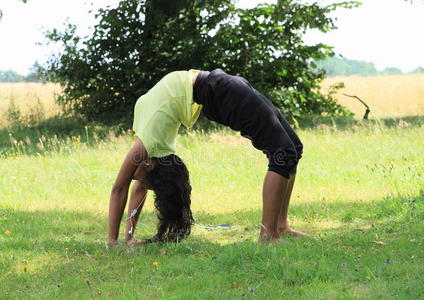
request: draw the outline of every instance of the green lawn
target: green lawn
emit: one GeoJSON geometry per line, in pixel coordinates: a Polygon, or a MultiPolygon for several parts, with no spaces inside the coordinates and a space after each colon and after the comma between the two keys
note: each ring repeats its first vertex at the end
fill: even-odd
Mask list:
{"type": "MultiPolygon", "coordinates": [[[[89,138],[90,144],[80,142],[79,138],[56,139],[49,135],[37,148],[35,139],[9,144],[9,136],[2,139],[0,167],[0,299],[57,298],[85,299],[98,298],[125,299],[424,299],[424,129],[420,126],[387,127],[377,124],[369,127],[355,125],[350,129],[336,130],[331,125],[297,131],[305,144],[304,157],[301,162],[289,212],[290,221],[294,228],[314,235],[316,239],[286,238],[285,242],[269,246],[260,246],[257,242],[261,212],[261,187],[266,168],[266,158],[245,140],[225,132],[210,134],[189,133],[178,138],[178,152],[189,168],[193,187],[192,208],[196,223],[191,236],[180,244],[152,245],[128,248],[123,244],[109,251],[106,246],[109,192],[120,164],[132,142],[132,137],[89,138]],[[208,231],[200,226],[230,224],[233,228],[208,231]]],[[[150,237],[155,231],[156,217],[150,195],[137,232],[138,237],[150,237]]]]}

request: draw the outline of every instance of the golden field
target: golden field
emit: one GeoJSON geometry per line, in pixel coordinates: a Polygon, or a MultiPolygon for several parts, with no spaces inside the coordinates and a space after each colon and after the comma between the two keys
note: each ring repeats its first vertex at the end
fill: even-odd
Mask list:
{"type": "MultiPolygon", "coordinates": [[[[424,74],[415,74],[411,75],[394,75],[370,77],[351,76],[343,77],[332,77],[325,80],[322,85],[324,91],[327,91],[329,86],[338,82],[344,82],[346,87],[335,95],[339,103],[347,107],[355,113],[357,118],[361,118],[364,112],[364,106],[355,99],[344,96],[343,93],[357,96],[367,103],[371,109],[371,118],[401,117],[419,115],[424,115],[424,74]]],[[[61,89],[59,85],[51,83],[44,84],[40,83],[0,83],[0,126],[7,123],[4,117],[4,114],[8,108],[11,100],[20,108],[22,115],[26,115],[39,100],[47,116],[51,116],[60,112],[60,108],[55,102],[55,95],[60,93],[61,89]]]]}
{"type": "Polygon", "coordinates": [[[358,100],[344,96],[343,93],[357,96],[370,106],[371,111],[370,118],[381,118],[400,117],[420,115],[424,115],[424,74],[407,74],[403,75],[393,75],[369,77],[354,76],[332,77],[325,80],[322,85],[325,92],[329,86],[338,82],[344,82],[346,87],[337,93],[336,97],[339,103],[347,107],[356,114],[358,118],[363,116],[365,109],[363,105],[358,100]]]}
{"type": "Polygon", "coordinates": [[[24,116],[30,112],[31,108],[36,106],[38,101],[41,103],[47,117],[55,115],[60,112],[60,106],[55,103],[55,95],[60,93],[61,89],[58,84],[48,83],[44,84],[40,83],[6,83],[0,82],[0,125],[6,125],[6,122],[4,114],[7,110],[12,99],[16,106],[17,105],[24,116]]]}

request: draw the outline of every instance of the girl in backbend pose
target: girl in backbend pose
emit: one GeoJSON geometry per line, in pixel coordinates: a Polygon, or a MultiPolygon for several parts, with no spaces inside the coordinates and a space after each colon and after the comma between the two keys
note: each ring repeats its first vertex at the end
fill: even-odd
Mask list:
{"type": "Polygon", "coordinates": [[[242,136],[250,139],[254,147],[264,152],[269,160],[268,167],[263,186],[263,210],[261,228],[259,237],[261,241],[276,241],[285,235],[304,236],[304,233],[293,230],[288,223],[287,216],[290,199],[296,175],[296,167],[302,155],[303,146],[298,136],[270,101],[251,86],[247,80],[238,76],[229,75],[219,68],[211,72],[194,70],[170,72],[144,95],[139,98],[135,106],[133,129],[137,137],[135,142],[123,162],[111,192],[109,212],[109,244],[113,245],[117,243],[120,222],[126,205],[130,183],[134,179],[128,209],[128,218],[125,234],[126,241],[138,243],[178,241],[189,235],[193,221],[190,205],[190,197],[191,189],[188,170],[180,158],[175,155],[175,141],[180,124],[189,128],[196,122],[201,110],[207,118],[241,132],[242,136]],[[155,192],[155,206],[158,211],[158,220],[157,233],[153,238],[145,240],[137,240],[133,238],[135,228],[149,188],[155,192]]]}

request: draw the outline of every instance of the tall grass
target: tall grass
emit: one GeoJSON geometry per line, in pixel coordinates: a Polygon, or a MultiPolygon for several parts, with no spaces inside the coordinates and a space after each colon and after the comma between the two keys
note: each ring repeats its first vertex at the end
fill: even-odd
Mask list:
{"type": "Polygon", "coordinates": [[[59,85],[51,83],[44,84],[40,83],[0,83],[0,127],[11,125],[11,123],[5,116],[11,104],[15,105],[20,110],[22,118],[30,115],[34,115],[34,108],[42,106],[44,114],[46,118],[55,116],[61,112],[60,106],[55,103],[55,95],[61,92],[61,89],[59,85]]]}
{"type": "Polygon", "coordinates": [[[409,74],[407,75],[393,75],[369,77],[352,76],[334,77],[328,78],[324,81],[322,86],[326,89],[331,85],[338,82],[345,82],[345,88],[340,91],[335,95],[339,103],[347,107],[354,112],[359,117],[363,116],[365,109],[363,105],[355,99],[344,96],[343,93],[357,96],[366,102],[371,108],[372,113],[369,117],[380,118],[389,118],[411,116],[424,115],[424,74],[409,74]]]}

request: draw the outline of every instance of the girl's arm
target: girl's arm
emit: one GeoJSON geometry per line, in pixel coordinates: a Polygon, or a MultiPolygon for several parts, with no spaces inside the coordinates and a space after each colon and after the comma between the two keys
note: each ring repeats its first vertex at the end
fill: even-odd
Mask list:
{"type": "Polygon", "coordinates": [[[119,171],[118,175],[112,188],[109,207],[109,245],[116,245],[119,233],[119,227],[125,207],[127,201],[129,186],[136,170],[138,167],[141,161],[146,160],[148,156],[147,152],[140,139],[138,138],[128,153],[119,171]]]}
{"type": "Polygon", "coordinates": [[[130,241],[139,242],[135,240],[133,238],[134,233],[141,211],[143,208],[147,194],[147,189],[140,180],[135,180],[132,186],[130,199],[128,207],[128,218],[126,226],[125,238],[128,243],[130,241]]]}

